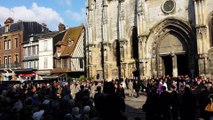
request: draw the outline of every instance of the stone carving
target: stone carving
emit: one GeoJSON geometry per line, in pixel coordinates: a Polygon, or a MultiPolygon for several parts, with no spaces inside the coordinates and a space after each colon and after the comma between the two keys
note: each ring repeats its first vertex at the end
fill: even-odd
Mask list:
{"type": "Polygon", "coordinates": [[[207,32],[206,34],[207,30],[206,26],[198,26],[196,30],[197,34],[197,37],[200,39],[207,34],[207,32]]]}
{"type": "Polygon", "coordinates": [[[141,0],[138,0],[138,9],[137,7],[138,11],[138,15],[143,15],[144,13],[144,8],[143,4],[141,0]]]}

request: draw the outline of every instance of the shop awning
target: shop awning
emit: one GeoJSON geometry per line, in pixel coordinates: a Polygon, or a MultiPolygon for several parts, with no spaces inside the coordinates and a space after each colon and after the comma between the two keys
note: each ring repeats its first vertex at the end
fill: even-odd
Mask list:
{"type": "Polygon", "coordinates": [[[24,74],[19,74],[19,76],[24,77],[29,77],[37,75],[34,73],[22,73],[24,74]]]}
{"type": "Polygon", "coordinates": [[[56,73],[46,76],[41,77],[44,79],[53,79],[58,78],[66,75],[64,74],[66,73],[56,73]]]}
{"type": "Polygon", "coordinates": [[[31,72],[37,71],[37,69],[29,68],[25,69],[15,69],[14,72],[18,74],[24,73],[28,72],[26,73],[33,73],[31,72]]]}

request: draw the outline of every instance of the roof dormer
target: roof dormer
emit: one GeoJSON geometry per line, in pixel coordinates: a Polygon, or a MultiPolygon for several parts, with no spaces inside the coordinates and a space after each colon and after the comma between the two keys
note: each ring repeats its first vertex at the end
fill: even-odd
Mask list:
{"type": "Polygon", "coordinates": [[[73,39],[72,41],[69,37],[68,42],[68,46],[71,46],[73,43],[73,39]]]}

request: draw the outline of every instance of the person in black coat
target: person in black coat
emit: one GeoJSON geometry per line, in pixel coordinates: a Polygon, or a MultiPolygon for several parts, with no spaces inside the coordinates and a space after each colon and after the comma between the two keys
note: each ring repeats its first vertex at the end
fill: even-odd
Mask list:
{"type": "Polygon", "coordinates": [[[181,120],[195,120],[196,110],[196,98],[192,93],[190,88],[186,86],[184,90],[184,92],[181,98],[180,111],[181,120]]]}
{"type": "Polygon", "coordinates": [[[116,90],[116,94],[118,95],[120,99],[120,105],[121,103],[120,107],[121,105],[121,109],[124,113],[125,111],[125,91],[122,85],[123,84],[119,84],[119,85],[116,90]]]}
{"type": "Polygon", "coordinates": [[[205,85],[202,89],[201,94],[200,92],[199,98],[200,112],[200,117],[205,119],[206,120],[208,119],[205,111],[205,107],[207,106],[209,100],[208,97],[210,93],[206,86],[205,85]]]}
{"type": "Polygon", "coordinates": [[[176,90],[176,87],[172,85],[171,88],[171,93],[170,94],[171,98],[170,96],[171,102],[171,108],[172,120],[178,120],[178,112],[179,106],[178,108],[179,104],[179,96],[176,90]]]}
{"type": "Polygon", "coordinates": [[[101,92],[101,86],[98,86],[96,89],[97,93],[95,93],[94,98],[95,109],[99,112],[100,112],[102,106],[100,105],[102,105],[101,102],[102,104],[103,94],[101,92]]]}
{"type": "Polygon", "coordinates": [[[134,89],[136,93],[136,97],[139,97],[140,86],[140,82],[139,84],[138,80],[135,80],[133,84],[133,89],[134,89]]]}
{"type": "Polygon", "coordinates": [[[142,109],[145,113],[146,111],[146,120],[160,120],[160,103],[159,105],[160,101],[159,96],[156,92],[156,89],[154,88],[151,89],[153,90],[149,90],[151,91],[147,94],[147,98],[145,103],[142,107],[142,109]]]}
{"type": "Polygon", "coordinates": [[[164,120],[170,120],[171,119],[170,114],[170,109],[171,103],[170,94],[167,90],[166,92],[166,87],[164,86],[162,86],[162,90],[163,90],[161,94],[160,95],[160,107],[161,119],[164,120]]]}
{"type": "Polygon", "coordinates": [[[102,120],[126,120],[126,117],[122,114],[121,110],[122,112],[122,107],[120,102],[122,102],[119,97],[115,92],[115,87],[113,83],[111,82],[107,82],[104,84],[103,93],[103,97],[101,105],[100,114],[102,120]]]}

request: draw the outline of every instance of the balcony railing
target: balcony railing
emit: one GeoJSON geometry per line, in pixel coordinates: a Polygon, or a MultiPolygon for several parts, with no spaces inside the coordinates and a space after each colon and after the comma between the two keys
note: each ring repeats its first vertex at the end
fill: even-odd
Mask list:
{"type": "Polygon", "coordinates": [[[10,64],[0,64],[0,69],[7,68],[16,68],[20,67],[20,63],[12,63],[10,64]]]}
{"type": "Polygon", "coordinates": [[[39,58],[39,56],[38,55],[34,55],[32,56],[24,56],[23,60],[25,61],[32,60],[38,60],[39,58]]]}

